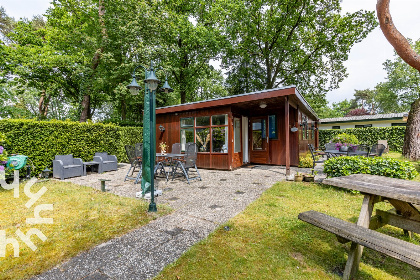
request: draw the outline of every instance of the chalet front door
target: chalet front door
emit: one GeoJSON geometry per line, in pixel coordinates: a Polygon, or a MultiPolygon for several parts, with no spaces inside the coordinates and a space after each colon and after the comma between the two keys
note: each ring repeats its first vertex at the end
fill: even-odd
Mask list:
{"type": "Polygon", "coordinates": [[[250,139],[250,163],[266,164],[270,164],[269,149],[268,126],[268,116],[263,117],[254,117],[250,119],[250,125],[249,129],[250,135],[249,139],[250,139]]]}

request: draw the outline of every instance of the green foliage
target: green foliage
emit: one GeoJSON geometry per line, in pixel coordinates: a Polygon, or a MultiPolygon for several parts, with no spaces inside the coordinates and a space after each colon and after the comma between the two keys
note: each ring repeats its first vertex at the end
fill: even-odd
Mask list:
{"type": "Polygon", "coordinates": [[[356,136],[352,134],[345,133],[341,133],[341,134],[336,135],[330,140],[334,143],[351,144],[355,145],[360,143],[359,142],[356,136]]]}
{"type": "Polygon", "coordinates": [[[5,170],[5,164],[7,160],[7,152],[4,146],[6,142],[6,136],[2,133],[0,131],[0,179],[4,179],[4,174],[1,173],[5,170]]]}
{"type": "Polygon", "coordinates": [[[313,107],[318,109],[325,101],[325,93],[329,90],[336,88],[346,75],[346,70],[343,62],[348,59],[348,55],[352,46],[366,37],[368,33],[376,27],[377,23],[373,12],[359,11],[344,14],[340,13],[340,1],[336,0],[320,1],[254,1],[233,0],[229,1],[216,1],[220,6],[220,20],[226,33],[229,43],[221,65],[236,77],[228,78],[229,86],[241,91],[244,86],[253,89],[267,89],[274,88],[284,85],[297,85],[313,107]]]}
{"type": "Polygon", "coordinates": [[[352,174],[370,174],[402,179],[414,179],[418,174],[413,164],[408,161],[402,161],[395,159],[389,158],[375,157],[371,158],[359,156],[354,156],[350,157],[346,156],[347,157],[335,157],[328,160],[324,163],[324,173],[326,173],[328,177],[346,176],[352,174]]]}
{"type": "Polygon", "coordinates": [[[34,163],[36,175],[46,167],[51,168],[55,155],[72,154],[76,158],[80,158],[84,161],[91,161],[95,152],[105,152],[116,155],[119,161],[123,162],[128,160],[125,152],[124,146],[128,144],[133,144],[142,141],[142,128],[136,127],[120,127],[110,124],[105,124],[83,123],[67,121],[49,121],[21,120],[18,119],[14,120],[0,120],[0,131],[3,131],[9,140],[8,153],[24,154],[34,163]]]}
{"type": "Polygon", "coordinates": [[[299,156],[299,162],[298,167],[301,168],[312,168],[313,166],[313,159],[310,153],[306,153],[306,155],[299,156]]]}
{"type": "Polygon", "coordinates": [[[339,129],[319,130],[320,147],[322,147],[332,139],[336,135],[343,133],[349,133],[355,135],[361,144],[365,144],[370,146],[374,144],[377,144],[378,140],[387,140],[389,148],[393,151],[397,151],[401,152],[404,142],[405,127],[401,126],[396,126],[392,127],[377,127],[359,128],[339,129]]]}

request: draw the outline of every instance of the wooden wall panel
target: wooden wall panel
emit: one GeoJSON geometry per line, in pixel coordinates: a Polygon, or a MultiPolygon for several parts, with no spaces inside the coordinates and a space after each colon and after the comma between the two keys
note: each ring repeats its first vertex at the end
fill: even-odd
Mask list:
{"type": "Polygon", "coordinates": [[[229,170],[229,166],[230,167],[228,154],[212,154],[210,158],[211,162],[211,164],[210,168],[226,170],[229,170]]]}

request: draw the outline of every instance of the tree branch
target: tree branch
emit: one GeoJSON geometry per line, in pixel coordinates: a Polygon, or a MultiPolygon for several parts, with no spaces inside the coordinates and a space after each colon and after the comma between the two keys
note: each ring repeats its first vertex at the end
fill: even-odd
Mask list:
{"type": "Polygon", "coordinates": [[[381,29],[387,39],[394,48],[399,56],[408,64],[412,67],[419,71],[420,71],[420,57],[411,47],[408,41],[397,29],[393,23],[391,15],[389,11],[389,4],[390,0],[378,0],[376,8],[379,21],[381,29]]]}

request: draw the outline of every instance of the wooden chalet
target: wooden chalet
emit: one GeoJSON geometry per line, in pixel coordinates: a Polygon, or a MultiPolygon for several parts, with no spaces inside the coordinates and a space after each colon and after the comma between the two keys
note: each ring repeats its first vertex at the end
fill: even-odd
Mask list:
{"type": "Polygon", "coordinates": [[[156,129],[157,149],[159,153],[159,143],[166,142],[169,146],[169,153],[173,143],[181,143],[183,151],[187,142],[196,142],[198,147],[197,167],[204,168],[230,170],[237,168],[249,163],[254,164],[284,165],[289,172],[290,166],[297,166],[299,162],[299,154],[306,153],[308,142],[318,146],[318,116],[294,86],[285,87],[197,102],[158,108],[156,110],[156,129]]]}

